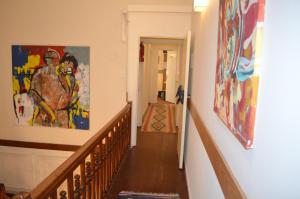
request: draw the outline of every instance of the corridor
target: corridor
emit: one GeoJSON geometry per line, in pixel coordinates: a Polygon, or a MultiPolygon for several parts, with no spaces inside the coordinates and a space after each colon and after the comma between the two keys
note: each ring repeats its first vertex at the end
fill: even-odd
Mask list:
{"type": "Polygon", "coordinates": [[[138,128],[137,146],[133,147],[129,153],[128,153],[114,182],[108,198],[114,199],[120,191],[150,192],[161,193],[179,193],[181,199],[188,199],[188,194],[184,170],[178,170],[178,158],[176,149],[177,141],[177,134],[153,133],[147,133],[141,132],[140,128],[138,128]]]}

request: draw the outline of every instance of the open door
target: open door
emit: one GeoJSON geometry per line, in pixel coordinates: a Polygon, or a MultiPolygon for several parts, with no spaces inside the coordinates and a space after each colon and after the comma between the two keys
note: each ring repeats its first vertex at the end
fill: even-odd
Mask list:
{"type": "Polygon", "coordinates": [[[176,51],[168,51],[167,54],[167,61],[166,82],[166,101],[170,102],[175,103],[176,89],[175,87],[176,79],[177,61],[177,56],[176,51]]]}
{"type": "Polygon", "coordinates": [[[187,34],[186,38],[184,40],[182,52],[182,65],[180,72],[180,76],[179,80],[181,86],[184,91],[183,102],[183,104],[179,103],[176,107],[176,110],[179,111],[179,120],[177,150],[178,150],[179,162],[179,168],[182,169],[183,167],[184,154],[185,132],[186,121],[187,103],[187,98],[188,84],[189,80],[188,79],[189,77],[190,53],[191,33],[190,30],[187,34]]]}

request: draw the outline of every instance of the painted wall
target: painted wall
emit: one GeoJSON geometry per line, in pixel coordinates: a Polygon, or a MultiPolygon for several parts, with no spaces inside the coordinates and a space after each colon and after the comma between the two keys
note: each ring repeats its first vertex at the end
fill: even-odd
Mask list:
{"type": "Polygon", "coordinates": [[[71,144],[81,144],[97,131],[125,105],[125,69],[127,57],[126,56],[126,43],[121,42],[122,20],[121,10],[126,9],[126,4],[121,1],[108,3],[102,5],[96,1],[85,3],[69,1],[64,1],[38,2],[31,0],[26,2],[2,1],[0,8],[1,27],[0,50],[1,58],[0,62],[1,68],[1,88],[8,88],[2,90],[1,104],[5,105],[2,110],[7,114],[1,114],[0,118],[1,132],[1,138],[8,139],[16,139],[32,141],[63,143],[67,141],[71,144]],[[90,62],[91,68],[90,73],[91,121],[90,131],[79,131],[62,129],[22,127],[15,125],[15,116],[13,111],[11,65],[11,44],[72,45],[79,45],[90,46],[90,62]]]}
{"type": "Polygon", "coordinates": [[[181,6],[191,5],[193,4],[193,0],[150,0],[152,1],[146,0],[128,0],[128,3],[131,4],[137,4],[141,5],[139,4],[150,5],[163,5],[161,6],[168,5],[183,5],[181,6]]]}
{"type": "MultiPolygon", "coordinates": [[[[299,107],[299,84],[297,80],[300,69],[296,60],[299,55],[300,29],[298,25],[300,2],[294,0],[280,1],[266,1],[264,33],[264,44],[259,93],[254,148],[246,151],[233,135],[219,119],[213,111],[214,88],[217,46],[218,16],[218,0],[211,0],[206,12],[193,14],[192,21],[193,39],[192,46],[192,71],[191,90],[192,100],[196,106],[199,113],[216,143],[220,149],[248,198],[258,199],[269,198],[300,198],[299,182],[300,170],[300,147],[299,143],[300,138],[299,107]]],[[[191,117],[188,119],[189,126],[186,153],[186,168],[190,194],[190,198],[224,198],[219,185],[191,117]]]]}

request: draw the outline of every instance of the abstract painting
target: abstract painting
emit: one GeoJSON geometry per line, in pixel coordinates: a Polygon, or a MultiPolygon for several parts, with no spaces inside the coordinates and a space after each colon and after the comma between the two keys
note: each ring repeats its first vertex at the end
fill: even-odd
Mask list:
{"type": "Polygon", "coordinates": [[[12,70],[13,92],[14,111],[16,116],[16,123],[22,125],[39,126],[56,127],[76,129],[89,129],[90,101],[89,82],[90,54],[89,47],[59,46],[40,46],[18,45],[12,45],[12,70]]]}
{"type": "Polygon", "coordinates": [[[264,10],[265,0],[220,0],[219,9],[219,22],[218,45],[216,71],[215,88],[214,110],[219,117],[234,134],[246,149],[252,148],[253,144],[254,131],[259,78],[259,73],[262,39],[262,33],[264,18],[264,10]]]}

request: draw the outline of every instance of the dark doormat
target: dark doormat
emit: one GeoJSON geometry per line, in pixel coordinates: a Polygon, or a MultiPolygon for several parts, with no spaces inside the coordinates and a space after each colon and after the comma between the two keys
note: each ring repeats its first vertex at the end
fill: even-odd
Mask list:
{"type": "Polygon", "coordinates": [[[117,199],[180,199],[179,194],[172,194],[154,193],[143,193],[133,192],[123,191],[118,194],[117,199]]]}

